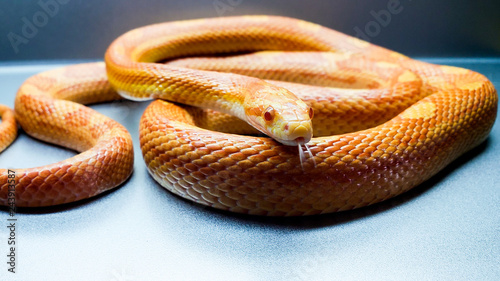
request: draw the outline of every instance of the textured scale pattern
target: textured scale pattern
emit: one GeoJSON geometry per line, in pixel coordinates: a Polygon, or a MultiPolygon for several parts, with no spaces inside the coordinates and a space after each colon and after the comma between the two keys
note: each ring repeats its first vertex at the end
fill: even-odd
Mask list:
{"type": "MultiPolygon", "coordinates": [[[[52,70],[33,76],[23,83],[18,92],[15,103],[16,118],[23,129],[29,134],[39,139],[75,150],[82,153],[66,160],[45,166],[26,169],[12,169],[15,176],[15,201],[17,207],[34,207],[54,205],[71,202],[91,197],[118,186],[131,175],[133,166],[133,149],[131,137],[127,130],[121,125],[107,117],[78,103],[93,103],[121,99],[111,88],[106,78],[103,63],[92,63],[52,70]]],[[[9,170],[0,169],[0,205],[8,205],[9,191],[9,170]]]]}
{"type": "MultiPolygon", "coordinates": [[[[137,29],[115,41],[107,52],[108,74],[116,88],[124,87],[130,93],[136,92],[133,85],[120,82],[120,67],[149,69],[151,61],[166,61],[166,65],[156,65],[153,72],[164,73],[159,82],[163,87],[151,89],[153,95],[177,102],[184,101],[169,98],[169,91],[163,92],[173,69],[195,69],[238,73],[266,79],[281,79],[290,82],[313,82],[313,87],[268,81],[287,88],[301,97],[315,109],[314,132],[320,135],[336,135],[313,138],[308,144],[313,155],[301,166],[295,147],[285,146],[267,137],[242,136],[202,129],[198,125],[206,127],[208,113],[203,113],[165,101],[155,101],[146,110],[141,120],[140,137],[142,152],[151,175],[168,190],[189,200],[217,208],[242,213],[277,216],[311,215],[353,209],[386,200],[413,188],[434,175],[459,156],[480,143],[487,137],[496,117],[498,98],[493,85],[483,76],[470,70],[424,63],[311,23],[281,17],[238,17],[160,24],[153,37],[148,29],[137,29]],[[227,56],[231,52],[248,52],[265,50],[333,52],[328,61],[335,66],[330,72],[319,59],[319,71],[307,56],[325,57],[325,53],[290,55],[286,53],[261,53],[227,56]],[[135,56],[114,58],[112,51],[123,45],[122,53],[135,56]],[[366,115],[373,121],[363,125],[356,121],[366,115]],[[225,57],[205,58],[203,56],[223,53],[225,57]]],[[[187,78],[175,82],[179,92],[188,92],[196,79],[187,78]]],[[[227,118],[218,114],[214,119],[223,132],[228,125],[219,120],[227,118]]],[[[206,72],[196,75],[215,75],[206,72]]]]}
{"type": "MultiPolygon", "coordinates": [[[[87,198],[118,185],[132,172],[132,144],[129,135],[122,126],[85,107],[65,100],[89,103],[120,99],[111,87],[124,97],[136,100],[160,98],[149,105],[140,121],[140,141],[143,156],[149,172],[158,183],[175,194],[198,203],[229,211],[260,215],[283,216],[311,215],[352,209],[376,203],[403,193],[430,178],[455,159],[486,139],[496,118],[498,95],[492,84],[482,75],[466,69],[424,63],[315,24],[288,18],[269,16],[248,16],[163,23],[133,30],[113,41],[105,56],[106,65],[99,63],[78,65],[43,73],[28,79],[16,96],[16,117],[24,130],[33,136],[83,152],[73,158],[45,167],[16,170],[18,184],[16,196],[20,206],[44,206],[87,198]],[[263,103],[254,94],[263,89],[271,89],[278,94],[287,89],[314,109],[313,127],[314,137],[307,144],[312,154],[301,164],[297,147],[283,145],[269,137],[233,134],[256,134],[254,129],[227,113],[243,119],[247,106],[260,107],[263,103]]],[[[0,170],[0,204],[7,204],[6,170],[0,170]]],[[[276,99],[276,108],[293,107],[293,103],[276,99]]]]}

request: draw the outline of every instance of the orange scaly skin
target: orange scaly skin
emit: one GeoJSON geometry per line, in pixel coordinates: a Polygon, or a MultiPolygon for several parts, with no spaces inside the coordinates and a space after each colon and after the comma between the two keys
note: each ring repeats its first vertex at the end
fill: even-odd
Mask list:
{"type": "MultiPolygon", "coordinates": [[[[140,131],[141,149],[150,174],[163,186],[172,192],[195,202],[221,209],[243,213],[278,216],[310,215],[352,209],[382,201],[407,191],[431,177],[459,156],[480,143],[488,136],[496,117],[498,98],[493,85],[482,75],[465,69],[434,65],[413,60],[397,53],[308,22],[281,17],[249,16],[164,23],[134,30],[117,39],[106,52],[106,69],[110,84],[123,95],[135,99],[164,98],[174,101],[233,113],[244,120],[245,113],[262,114],[257,108],[263,106],[253,93],[265,89],[270,95],[276,91],[289,99],[299,95],[308,105],[296,102],[299,111],[310,106],[314,109],[313,129],[315,137],[307,142],[312,154],[301,167],[297,148],[280,144],[271,138],[236,135],[200,129],[198,125],[216,128],[248,130],[227,122],[227,115],[202,112],[165,101],[153,101],[141,118],[140,131]],[[248,52],[258,53],[221,59],[175,59],[194,56],[248,52]],[[308,51],[303,53],[259,53],[266,50],[285,51],[308,51]],[[236,72],[241,75],[218,73],[209,70],[236,72]],[[152,62],[171,60],[165,65],[152,62]],[[243,76],[248,74],[269,81],[243,76]],[[315,86],[301,85],[293,82],[308,83],[315,86]]],[[[58,100],[76,98],[88,92],[94,98],[78,100],[83,103],[118,99],[106,80],[104,64],[96,63],[69,67],[40,74],[27,80],[16,97],[16,116],[24,130],[37,137],[86,152],[60,163],[34,169],[16,170],[19,179],[16,188],[17,206],[40,206],[68,202],[89,197],[119,184],[129,176],[132,168],[132,150],[130,137],[123,127],[82,106],[58,100]]],[[[0,204],[7,204],[6,170],[0,170],[0,204]]],[[[276,108],[295,109],[292,101],[277,100],[276,108]]]]}
{"type": "Polygon", "coordinates": [[[11,109],[4,105],[0,105],[0,116],[2,120],[2,123],[0,123],[0,152],[6,149],[15,139],[17,135],[17,125],[15,119],[14,113],[11,109]]]}
{"type": "Polygon", "coordinates": [[[45,166],[27,169],[12,169],[10,173],[4,169],[0,169],[0,205],[9,205],[9,174],[15,175],[15,204],[19,207],[34,207],[54,205],[71,202],[91,197],[120,185],[131,175],[133,166],[133,150],[131,136],[123,126],[89,108],[77,103],[92,103],[115,100],[120,98],[110,87],[107,81],[103,63],[91,63],[48,71],[34,76],[25,81],[18,91],[15,103],[16,119],[27,133],[39,139],[76,150],[82,153],[63,161],[45,166]]]}
{"type": "MultiPolygon", "coordinates": [[[[493,85],[483,75],[464,69],[418,62],[395,52],[387,50],[314,24],[292,19],[277,17],[237,17],[161,24],[150,28],[159,28],[151,41],[149,28],[132,31],[133,37],[142,42],[137,49],[132,43],[126,52],[147,61],[163,60],[181,57],[245,51],[276,50],[326,51],[346,54],[345,62],[337,64],[341,80],[355,82],[371,72],[383,78],[385,66],[394,65],[407,71],[393,72],[385,79],[395,82],[372,87],[382,89],[398,89],[412,92],[409,96],[418,97],[415,103],[389,120],[377,126],[360,131],[331,136],[313,138],[308,144],[313,155],[301,166],[296,148],[282,145],[270,138],[233,135],[199,129],[188,111],[176,105],[163,101],[154,101],[141,118],[140,138],[143,155],[151,175],[163,186],[174,193],[198,203],[221,209],[244,213],[277,216],[313,215],[357,208],[385,200],[407,191],[431,177],[459,156],[482,142],[490,132],[496,117],[498,97],[493,85]],[[358,70],[359,76],[348,66],[361,58],[369,58],[379,67],[358,70]],[[410,83],[407,87],[395,87],[396,83],[410,83]],[[160,29],[171,36],[160,36],[160,29]]],[[[113,47],[107,52],[108,74],[113,84],[120,84],[121,70],[110,65],[113,47]]],[[[323,104],[316,108],[315,119],[329,108],[323,104]]],[[[185,77],[180,83],[192,84],[191,77],[185,77]]],[[[329,119],[324,119],[316,126],[321,127],[329,119]]],[[[136,67],[149,68],[137,62],[136,67]]],[[[335,129],[327,128],[323,131],[335,132],[335,129]]],[[[270,73],[272,80],[277,75],[270,73]]]]}

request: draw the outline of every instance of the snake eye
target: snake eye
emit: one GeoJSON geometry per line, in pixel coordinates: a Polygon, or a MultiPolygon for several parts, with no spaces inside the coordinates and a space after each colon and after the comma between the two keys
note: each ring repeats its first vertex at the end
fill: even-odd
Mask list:
{"type": "Polygon", "coordinates": [[[309,115],[310,119],[312,119],[314,115],[314,112],[312,108],[309,108],[309,115]]]}
{"type": "Polygon", "coordinates": [[[274,108],[270,106],[266,109],[266,110],[264,114],[264,118],[266,122],[270,122],[273,121],[275,114],[274,108]]]}

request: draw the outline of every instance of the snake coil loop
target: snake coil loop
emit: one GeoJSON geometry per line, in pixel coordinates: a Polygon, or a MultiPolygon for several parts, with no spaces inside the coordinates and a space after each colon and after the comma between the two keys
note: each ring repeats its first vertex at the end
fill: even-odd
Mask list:
{"type": "MultiPolygon", "coordinates": [[[[234,212],[278,216],[310,215],[352,209],[376,203],[398,195],[424,182],[461,155],[486,139],[496,118],[498,96],[491,82],[482,75],[466,69],[425,63],[312,23],[289,18],[269,16],[245,16],[164,23],[135,29],[116,39],[106,52],[105,63],[83,64],[45,72],[30,78],[21,87],[16,97],[15,114],[23,129],[33,136],[80,151],[79,155],[56,164],[30,169],[18,169],[16,196],[19,206],[44,206],[84,199],[117,186],[130,176],[133,164],[132,141],[125,128],[92,110],[74,102],[89,103],[120,99],[118,95],[135,100],[158,99],[149,105],[140,120],[140,145],[148,171],[163,187],[180,196],[198,203],[234,212]],[[272,137],[251,135],[265,133],[272,137]]],[[[8,192],[7,170],[0,170],[0,203],[6,205],[8,192]]]]}

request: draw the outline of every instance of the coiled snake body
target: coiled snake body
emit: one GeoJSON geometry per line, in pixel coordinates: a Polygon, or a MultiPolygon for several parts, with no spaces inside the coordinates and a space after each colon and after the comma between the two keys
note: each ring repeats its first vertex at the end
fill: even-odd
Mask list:
{"type": "MultiPolygon", "coordinates": [[[[496,117],[498,97],[493,85],[482,75],[466,69],[428,64],[314,24],[289,18],[266,16],[248,16],[163,23],[133,30],[116,39],[106,53],[105,62],[79,65],[45,72],[28,79],[21,87],[16,98],[16,116],[23,129],[31,135],[84,152],[68,160],[44,167],[16,171],[16,205],[21,206],[44,206],[84,199],[119,185],[131,174],[133,161],[131,137],[122,126],[83,106],[60,99],[88,103],[119,99],[118,95],[135,100],[158,98],[146,110],[140,122],[140,144],[147,168],[156,181],[172,192],[195,202],[230,211],[263,215],[308,215],[352,209],[382,201],[402,193],[430,178],[463,153],[478,145],[488,136],[496,117]],[[272,137],[250,135],[259,131],[272,137]],[[256,130],[239,119],[249,122],[256,130]]],[[[0,170],[0,203],[8,204],[8,170],[0,170]]]]}

